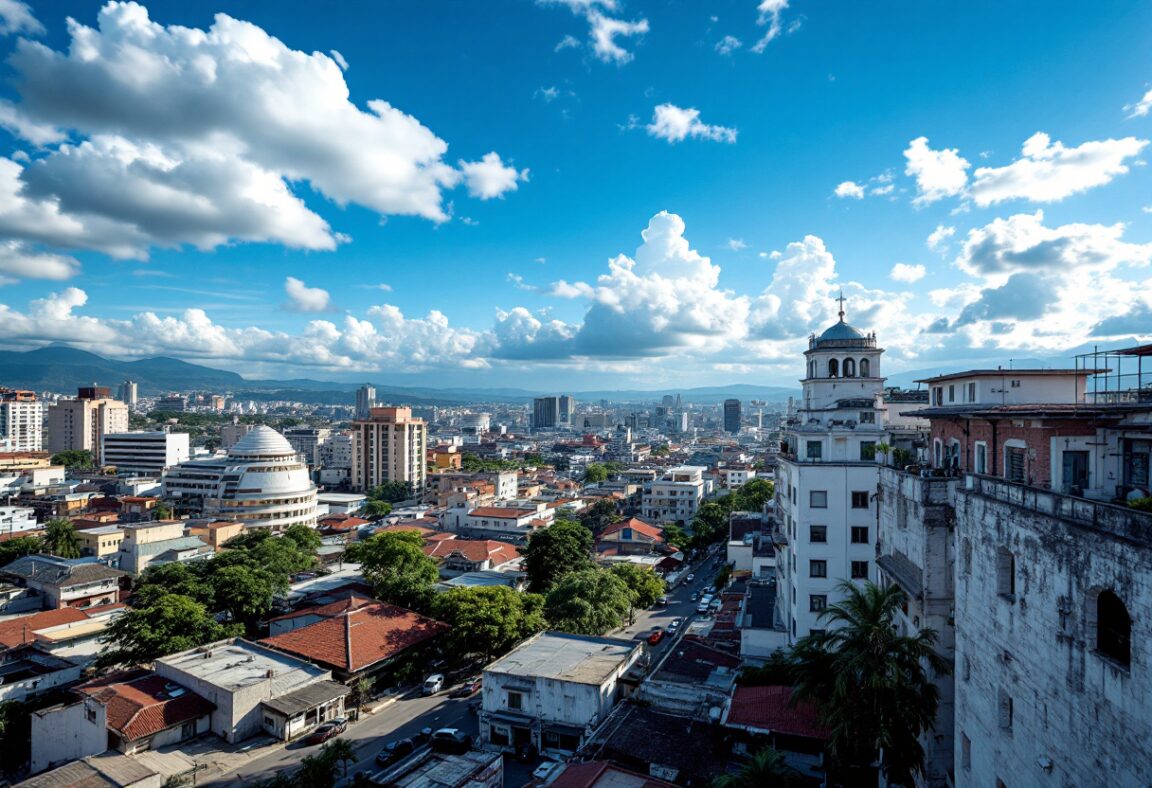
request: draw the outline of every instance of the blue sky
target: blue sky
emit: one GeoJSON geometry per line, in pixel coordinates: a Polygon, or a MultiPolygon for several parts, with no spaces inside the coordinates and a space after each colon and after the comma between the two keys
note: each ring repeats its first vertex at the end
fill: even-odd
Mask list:
{"type": "Polygon", "coordinates": [[[667,387],[734,382],[789,384],[801,374],[805,337],[836,319],[833,297],[844,289],[850,322],[879,333],[890,371],[1060,356],[1084,345],[1119,346],[1152,336],[1152,199],[1147,160],[1152,129],[1152,7],[1145,3],[925,3],[833,3],[814,0],[465,2],[254,2],[109,4],[0,3],[5,78],[0,126],[0,346],[24,349],[59,340],[114,356],[173,355],[249,375],[543,388],[667,387]]]}

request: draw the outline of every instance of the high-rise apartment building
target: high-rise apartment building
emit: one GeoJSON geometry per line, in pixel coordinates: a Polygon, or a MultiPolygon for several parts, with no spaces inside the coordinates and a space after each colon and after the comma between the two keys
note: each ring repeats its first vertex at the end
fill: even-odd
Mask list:
{"type": "Polygon", "coordinates": [[[376,405],[376,391],[373,386],[366,384],[356,391],[355,410],[355,417],[358,419],[367,419],[371,416],[371,411],[376,405]]]}
{"type": "Polygon", "coordinates": [[[246,435],[254,429],[257,425],[249,423],[234,423],[221,426],[221,448],[226,451],[233,447],[246,435]]]}
{"type": "Polygon", "coordinates": [[[724,431],[734,434],[739,433],[741,426],[741,401],[738,399],[726,399],[723,404],[723,415],[724,431]]]}
{"type": "Polygon", "coordinates": [[[320,464],[320,449],[332,434],[332,430],[328,428],[300,427],[286,430],[283,434],[286,439],[300,454],[304,462],[314,467],[320,464]]]}
{"type": "Polygon", "coordinates": [[[123,402],[130,408],[135,408],[138,400],[138,386],[135,381],[127,380],[120,384],[118,395],[118,399],[123,402]]]}
{"type": "Polygon", "coordinates": [[[352,472],[352,487],[358,490],[366,490],[388,481],[409,482],[417,496],[423,491],[426,481],[427,426],[423,419],[414,418],[409,407],[373,407],[367,419],[353,421],[354,457],[352,472]]]}
{"type": "Polygon", "coordinates": [[[95,457],[100,452],[102,436],[111,433],[127,432],[129,427],[129,409],[124,403],[108,398],[109,389],[102,387],[86,387],[79,390],[80,397],[73,400],[62,400],[48,409],[48,449],[53,453],[71,450],[82,450],[91,451],[95,457]]]}
{"type": "Polygon", "coordinates": [[[0,451],[9,452],[41,451],[43,447],[43,403],[37,401],[33,391],[0,390],[0,451]]]}
{"type": "Polygon", "coordinates": [[[575,415],[575,399],[569,395],[561,395],[559,398],[559,425],[570,428],[573,424],[573,420],[575,415]]]}
{"type": "Polygon", "coordinates": [[[575,399],[568,395],[560,395],[535,398],[533,403],[532,424],[533,429],[542,430],[568,428],[572,426],[575,412],[575,399]]]}
{"type": "Polygon", "coordinates": [[[787,538],[778,556],[777,611],[792,640],[827,626],[819,617],[828,606],[841,600],[837,587],[842,580],[861,582],[875,577],[876,504],[873,497],[879,480],[875,446],[885,441],[882,402],[884,379],[879,375],[882,352],[873,333],[867,335],[846,323],[842,307],[840,321],[809,341],[802,402],[783,430],[777,469],[777,513],[780,529],[787,538]]]}

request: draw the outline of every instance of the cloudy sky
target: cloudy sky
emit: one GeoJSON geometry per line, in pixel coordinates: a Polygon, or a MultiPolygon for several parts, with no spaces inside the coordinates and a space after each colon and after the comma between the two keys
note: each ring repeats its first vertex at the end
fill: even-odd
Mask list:
{"type": "Polygon", "coordinates": [[[117,357],[172,355],[249,375],[480,386],[663,388],[736,382],[791,385],[802,373],[805,338],[836,320],[834,298],[843,289],[850,323],[878,333],[890,372],[1057,357],[1094,344],[1110,348],[1152,338],[1152,46],[1152,4],[1137,2],[989,2],[842,3],[829,0],[415,0],[237,1],[117,3],[0,0],[0,345],[23,350],[58,341],[117,357]]]}

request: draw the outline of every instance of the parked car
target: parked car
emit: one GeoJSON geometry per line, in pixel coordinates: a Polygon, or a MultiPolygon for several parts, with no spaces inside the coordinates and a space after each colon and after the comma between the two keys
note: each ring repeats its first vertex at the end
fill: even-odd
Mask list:
{"type": "Polygon", "coordinates": [[[538,780],[545,781],[561,764],[556,761],[546,760],[537,767],[533,772],[533,777],[538,780]]]}
{"type": "Polygon", "coordinates": [[[662,606],[666,606],[669,604],[669,600],[667,596],[660,596],[657,601],[657,605],[662,606]]]}
{"type": "Polygon", "coordinates": [[[690,600],[692,601],[696,601],[699,599],[700,595],[698,591],[693,591],[690,596],[690,600]]]}
{"type": "Polygon", "coordinates": [[[416,748],[417,744],[415,740],[411,738],[405,738],[388,742],[376,757],[376,762],[378,765],[385,766],[395,762],[412,753],[416,748]]]}
{"type": "Polygon", "coordinates": [[[439,752],[445,752],[459,754],[466,752],[471,748],[472,736],[455,728],[442,728],[433,733],[429,742],[432,749],[439,752]]]}
{"type": "Polygon", "coordinates": [[[669,623],[668,627],[668,631],[672,632],[677,630],[684,621],[680,618],[675,618],[669,623]]]}
{"type": "Polygon", "coordinates": [[[435,694],[442,689],[444,682],[444,674],[432,674],[426,678],[422,688],[422,694],[426,696],[435,694]]]}
{"type": "Polygon", "coordinates": [[[337,717],[323,723],[311,732],[306,739],[306,743],[311,744],[320,744],[345,732],[347,728],[347,720],[341,717],[337,717]]]}
{"type": "Polygon", "coordinates": [[[689,573],[686,578],[686,582],[690,583],[694,581],[695,580],[695,576],[693,573],[689,573]]]}
{"type": "Polygon", "coordinates": [[[658,627],[652,630],[647,639],[650,645],[656,645],[661,642],[665,635],[664,630],[658,627]]]}
{"type": "Polygon", "coordinates": [[[433,728],[429,727],[424,727],[413,737],[417,744],[426,743],[430,738],[433,732],[433,728]]]}
{"type": "Polygon", "coordinates": [[[483,680],[479,677],[473,677],[464,682],[450,693],[449,697],[454,698],[464,698],[469,697],[481,689],[483,680]]]}

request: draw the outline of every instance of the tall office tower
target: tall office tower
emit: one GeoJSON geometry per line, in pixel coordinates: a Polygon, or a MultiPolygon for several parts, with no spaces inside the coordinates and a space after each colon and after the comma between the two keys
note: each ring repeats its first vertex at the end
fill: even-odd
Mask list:
{"type": "Polygon", "coordinates": [[[118,399],[130,408],[135,408],[138,398],[138,386],[135,381],[127,380],[120,384],[118,392],[118,399]]]}
{"type": "Polygon", "coordinates": [[[739,432],[741,427],[741,401],[738,399],[728,399],[724,401],[723,408],[724,431],[735,434],[739,432]]]}
{"type": "Polygon", "coordinates": [[[560,426],[567,427],[572,427],[575,416],[575,409],[576,403],[574,398],[569,395],[562,395],[557,399],[559,400],[558,411],[558,421],[560,426]]]}
{"type": "Polygon", "coordinates": [[[662,397],[661,405],[666,408],[670,408],[674,406],[675,400],[674,395],[668,394],[662,397]]]}
{"type": "Polygon", "coordinates": [[[777,610],[791,642],[827,625],[818,618],[827,606],[842,600],[836,586],[843,580],[862,582],[874,576],[876,507],[873,497],[880,476],[874,448],[885,439],[882,404],[884,380],[880,375],[881,350],[874,334],[866,334],[845,323],[842,298],[839,321],[818,336],[810,336],[801,404],[783,431],[777,470],[777,520],[787,539],[778,556],[777,610]]]}
{"type": "Polygon", "coordinates": [[[531,427],[537,430],[547,429],[556,429],[560,424],[560,397],[556,396],[534,398],[531,427]]]}
{"type": "Polygon", "coordinates": [[[376,406],[376,389],[367,383],[356,391],[355,410],[355,419],[368,419],[371,414],[371,410],[376,406]]]}
{"type": "Polygon", "coordinates": [[[48,409],[48,449],[53,453],[71,450],[90,450],[95,458],[100,452],[102,436],[111,433],[127,432],[129,427],[129,411],[125,403],[108,398],[109,389],[102,387],[87,387],[79,389],[80,396],[73,400],[62,400],[48,409]]]}
{"type": "Polygon", "coordinates": [[[423,419],[414,418],[409,407],[373,407],[367,419],[354,421],[352,426],[354,458],[352,470],[352,486],[359,491],[368,490],[387,481],[410,482],[416,495],[422,494],[426,481],[427,426],[423,419]]]}
{"type": "Polygon", "coordinates": [[[17,452],[40,451],[43,446],[43,403],[37,401],[35,393],[31,391],[12,390],[2,389],[0,393],[0,452],[17,452]]]}

